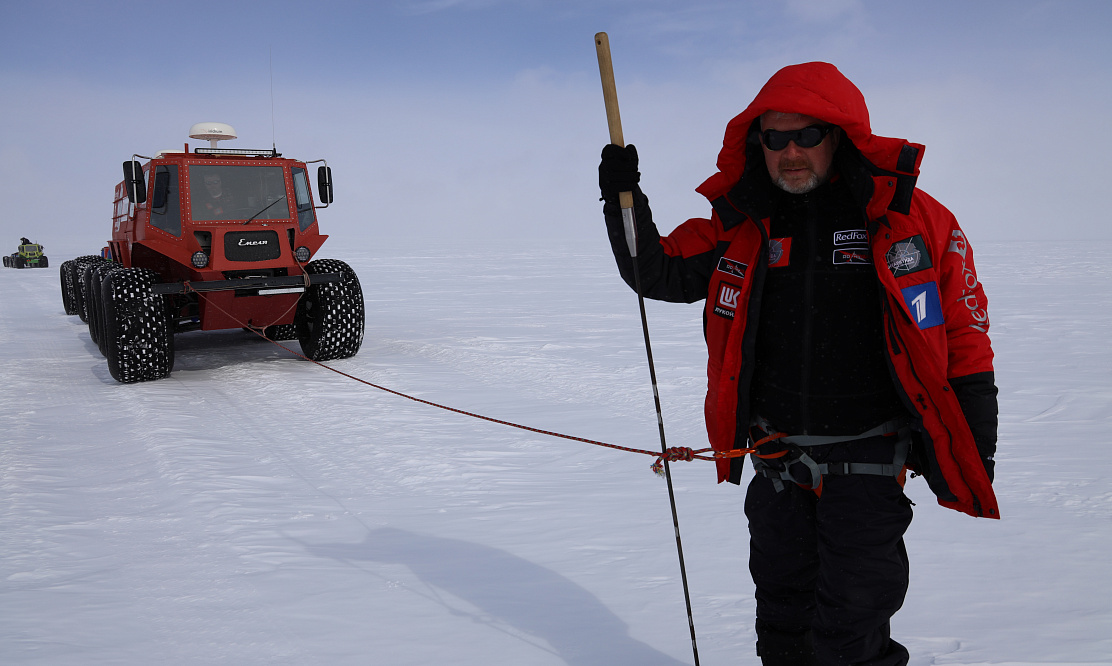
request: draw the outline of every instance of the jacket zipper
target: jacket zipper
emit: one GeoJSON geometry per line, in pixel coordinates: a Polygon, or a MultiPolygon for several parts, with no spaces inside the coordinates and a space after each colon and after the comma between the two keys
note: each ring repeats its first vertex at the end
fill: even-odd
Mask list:
{"type": "Polygon", "coordinates": [[[810,423],[809,407],[807,397],[810,393],[810,383],[812,356],[813,321],[809,314],[813,310],[815,270],[815,260],[818,255],[817,217],[814,213],[815,204],[808,198],[806,211],[804,216],[807,233],[808,251],[803,255],[807,263],[804,270],[804,286],[802,327],[800,376],[800,421],[804,424],[810,423]]]}

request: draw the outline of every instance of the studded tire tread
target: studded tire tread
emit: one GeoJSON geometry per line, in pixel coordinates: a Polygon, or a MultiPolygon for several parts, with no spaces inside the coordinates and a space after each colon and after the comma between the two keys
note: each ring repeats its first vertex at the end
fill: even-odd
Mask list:
{"type": "Polygon", "coordinates": [[[73,260],[68,260],[63,262],[59,268],[60,287],[63,306],[66,315],[73,315],[77,314],[76,304],[74,296],[74,287],[72,270],[73,260]]]}
{"type": "Polygon", "coordinates": [[[358,353],[363,340],[365,325],[365,307],[360,283],[356,274],[346,262],[332,259],[318,259],[306,265],[306,271],[310,274],[338,273],[343,276],[341,281],[312,285],[299,302],[296,319],[297,337],[305,355],[314,361],[323,361],[348,358],[358,353]]]}
{"type": "Polygon", "coordinates": [[[160,379],[170,375],[174,360],[173,338],[165,305],[161,296],[154,294],[150,288],[159,280],[157,274],[147,269],[123,268],[109,272],[103,281],[100,301],[103,307],[105,349],[109,370],[113,378],[122,383],[130,383],[160,379]]]}

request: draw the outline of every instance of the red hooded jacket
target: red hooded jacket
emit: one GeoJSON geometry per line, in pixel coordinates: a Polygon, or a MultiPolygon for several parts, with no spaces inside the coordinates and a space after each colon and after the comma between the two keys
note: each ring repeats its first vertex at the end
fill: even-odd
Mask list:
{"type": "MultiPolygon", "coordinates": [[[[873,134],[863,94],[831,64],[815,62],[786,67],[773,76],[745,111],[729,122],[717,164],[719,171],[696,189],[712,203],[711,219],[689,219],[664,238],[657,233],[645,195],[635,191],[635,211],[638,227],[638,262],[645,297],[685,303],[705,299],[704,322],[708,356],[708,386],[704,413],[711,445],[720,452],[746,446],[749,386],[754,367],[755,321],[769,255],[769,179],[756,133],[760,115],[769,110],[807,115],[840,127],[845,135],[834,164],[855,195],[867,224],[872,261],[881,285],[887,358],[902,399],[913,415],[923,455],[917,466],[943,505],[972,515],[999,518],[998,506],[982,458],[995,452],[996,400],[986,300],[974,266],[972,251],[953,214],[915,186],[924,146],[873,134]]],[[[632,267],[617,207],[609,202],[604,209],[614,250],[623,277],[632,285],[632,267]]],[[[718,461],[718,481],[741,482],[742,459],[718,461]]]]}

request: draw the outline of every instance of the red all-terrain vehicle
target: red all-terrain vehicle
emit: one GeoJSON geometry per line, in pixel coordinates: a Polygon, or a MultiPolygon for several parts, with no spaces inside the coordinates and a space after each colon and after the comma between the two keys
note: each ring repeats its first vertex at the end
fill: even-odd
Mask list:
{"type": "Polygon", "coordinates": [[[322,159],[317,171],[317,190],[322,206],[314,206],[307,163],[282,157],[275,149],[221,149],[216,142],[236,138],[234,129],[223,123],[201,123],[191,127],[190,138],[210,141],[209,147],[159,152],[153,158],[136,155],[124,163],[124,180],[115,187],[112,239],[100,256],[88,255],[64,262],[60,270],[61,290],[66,314],[77,314],[88,324],[90,336],[105,356],[112,376],[124,384],[167,377],[174,364],[174,334],[192,330],[253,329],[279,340],[297,339],[306,357],[321,361],[355,356],[362,343],[365,319],[364,302],[358,277],[344,261],[312,258],[328,237],[319,232],[315,209],[327,207],[333,200],[331,172],[322,159]]]}

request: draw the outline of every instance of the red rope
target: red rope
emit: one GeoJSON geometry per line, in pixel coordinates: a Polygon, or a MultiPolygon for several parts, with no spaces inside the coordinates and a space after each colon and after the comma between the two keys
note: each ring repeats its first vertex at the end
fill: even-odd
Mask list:
{"type": "MultiPolygon", "coordinates": [[[[376,389],[419,403],[466,416],[547,436],[580,442],[627,452],[656,456],[656,460],[650,468],[657,474],[663,475],[665,458],[670,462],[698,460],[714,461],[733,458],[756,452],[756,448],[744,448],[727,451],[718,451],[708,448],[694,450],[686,447],[669,447],[664,453],[621,446],[581,437],[541,429],[494,418],[418,398],[368,381],[324,364],[267,337],[260,328],[245,324],[222,308],[213,300],[208,300],[209,305],[219,310],[226,316],[265,340],[292,354],[344,377],[376,389]]],[[[192,290],[188,282],[184,282],[186,292],[193,291],[201,298],[206,298],[205,294],[192,290]]],[[[776,437],[761,440],[761,444],[776,437]]]]}

